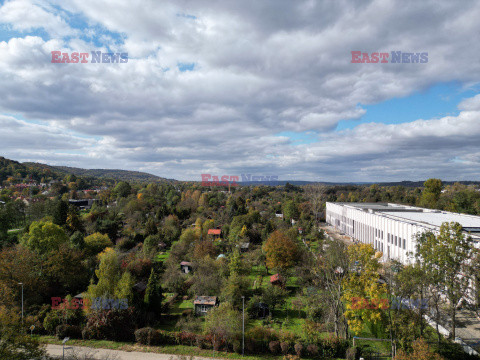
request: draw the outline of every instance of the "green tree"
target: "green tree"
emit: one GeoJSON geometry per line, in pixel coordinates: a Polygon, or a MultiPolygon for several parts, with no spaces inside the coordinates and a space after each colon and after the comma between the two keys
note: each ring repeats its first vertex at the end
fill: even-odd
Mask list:
{"type": "Polygon", "coordinates": [[[346,307],[345,316],[353,333],[358,334],[362,331],[365,325],[371,325],[373,333],[377,332],[376,325],[382,322],[384,309],[388,308],[387,290],[385,285],[379,282],[380,276],[379,272],[380,264],[378,260],[375,256],[375,251],[371,245],[367,244],[356,244],[348,247],[347,254],[348,252],[349,265],[351,270],[343,280],[343,298],[346,307]]]}
{"type": "Polygon", "coordinates": [[[116,252],[111,248],[109,248],[99,255],[100,259],[99,269],[95,270],[95,274],[98,279],[97,284],[91,284],[88,288],[88,294],[91,299],[99,297],[113,298],[115,296],[117,284],[120,279],[121,269],[119,260],[116,252]]]}
{"type": "Polygon", "coordinates": [[[132,190],[130,184],[127,182],[121,181],[115,186],[114,190],[115,194],[119,197],[128,197],[131,193],[132,190]]]}
{"type": "Polygon", "coordinates": [[[144,302],[148,310],[153,312],[156,314],[160,315],[162,310],[162,303],[163,297],[161,284],[158,276],[152,268],[145,292],[144,298],[144,302]]]}
{"type": "Polygon", "coordinates": [[[53,223],[57,225],[62,226],[66,224],[69,208],[68,204],[65,201],[59,200],[55,206],[53,216],[53,223]]]}
{"type": "Polygon", "coordinates": [[[476,253],[471,237],[465,235],[461,224],[452,222],[450,223],[443,223],[440,228],[440,233],[436,236],[431,233],[426,233],[417,237],[417,258],[426,266],[436,269],[441,276],[437,278],[438,286],[442,286],[449,301],[450,313],[452,324],[451,334],[455,339],[456,331],[456,317],[457,307],[469,288],[469,283],[472,276],[472,270],[469,261],[476,253]]]}
{"type": "Polygon", "coordinates": [[[205,320],[205,333],[215,337],[215,346],[222,340],[228,343],[232,343],[235,339],[239,337],[241,333],[241,315],[229,302],[223,302],[217,307],[210,310],[207,314],[205,320]]]}
{"type": "Polygon", "coordinates": [[[28,233],[23,236],[21,243],[30,249],[42,254],[58,250],[60,245],[68,241],[68,237],[65,232],[61,227],[50,222],[43,222],[34,222],[30,225],[28,233]]]}
{"type": "Polygon", "coordinates": [[[435,207],[440,197],[441,192],[443,187],[443,182],[439,179],[432,179],[425,180],[421,201],[421,205],[431,208],[435,207]]]}
{"type": "Polygon", "coordinates": [[[86,248],[88,254],[93,255],[97,254],[105,249],[105,248],[113,246],[112,242],[106,234],[102,234],[98,232],[88,236],[84,239],[85,245],[85,250],[86,248]]]}
{"type": "Polygon", "coordinates": [[[288,200],[284,205],[283,210],[284,218],[288,220],[294,219],[298,219],[299,215],[299,211],[294,201],[292,200],[288,200]]]}
{"type": "Polygon", "coordinates": [[[130,305],[133,301],[133,287],[135,284],[135,280],[134,278],[129,271],[125,271],[116,285],[115,292],[115,298],[118,299],[127,299],[130,305]]]}

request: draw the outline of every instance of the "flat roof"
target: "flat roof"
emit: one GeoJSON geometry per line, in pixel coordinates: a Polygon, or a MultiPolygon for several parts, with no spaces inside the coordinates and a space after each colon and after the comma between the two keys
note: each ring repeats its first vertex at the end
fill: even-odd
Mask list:
{"type": "Polygon", "coordinates": [[[445,211],[415,207],[411,206],[388,203],[349,203],[343,202],[341,203],[333,203],[336,204],[361,210],[412,223],[418,223],[421,225],[428,225],[436,227],[440,227],[443,222],[458,222],[467,231],[478,234],[480,231],[480,216],[456,213],[445,211]]]}

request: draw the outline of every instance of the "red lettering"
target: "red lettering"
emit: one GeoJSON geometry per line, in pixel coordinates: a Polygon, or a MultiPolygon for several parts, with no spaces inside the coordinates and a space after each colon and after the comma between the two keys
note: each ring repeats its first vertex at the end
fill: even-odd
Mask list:
{"type": "Polygon", "coordinates": [[[231,186],[237,186],[239,185],[235,182],[238,181],[239,181],[239,176],[230,176],[231,186]]]}
{"type": "Polygon", "coordinates": [[[222,184],[226,186],[228,186],[228,182],[229,184],[228,179],[229,177],[226,175],[225,175],[221,177],[222,184]]]}
{"type": "Polygon", "coordinates": [[[385,60],[389,57],[389,53],[380,53],[380,55],[379,53],[381,60],[382,58],[381,63],[388,63],[388,60],[385,60]]]}
{"type": "Polygon", "coordinates": [[[361,53],[361,51],[351,51],[352,58],[351,63],[361,63],[360,57],[361,53]]]}
{"type": "Polygon", "coordinates": [[[85,60],[89,57],[89,53],[80,53],[81,63],[86,63],[89,61],[85,60]]]}
{"type": "Polygon", "coordinates": [[[52,304],[52,309],[60,309],[60,306],[59,305],[62,301],[63,300],[59,297],[53,297],[51,298],[52,304]]]}
{"type": "Polygon", "coordinates": [[[376,53],[372,53],[371,56],[371,62],[374,63],[378,63],[379,61],[379,54],[375,52],[376,53]]]}
{"type": "Polygon", "coordinates": [[[369,58],[368,53],[362,53],[362,63],[370,63],[370,59],[369,58]]]}
{"type": "Polygon", "coordinates": [[[209,174],[201,174],[202,180],[202,186],[210,186],[210,182],[207,181],[211,178],[211,175],[209,174]]]}
{"type": "Polygon", "coordinates": [[[64,63],[70,63],[70,61],[68,53],[62,53],[62,58],[61,62],[64,63]]]}
{"type": "Polygon", "coordinates": [[[52,51],[51,54],[52,54],[52,58],[51,62],[54,63],[60,63],[61,61],[59,57],[61,54],[61,52],[59,51],[52,51]]]}

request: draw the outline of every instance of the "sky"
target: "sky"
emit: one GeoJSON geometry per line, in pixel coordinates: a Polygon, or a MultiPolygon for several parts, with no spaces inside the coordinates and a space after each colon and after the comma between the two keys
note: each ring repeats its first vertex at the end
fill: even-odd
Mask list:
{"type": "Polygon", "coordinates": [[[0,2],[0,155],[11,159],[77,167],[137,170],[168,178],[200,181],[202,172],[217,175],[277,175],[279,180],[298,180],[344,182],[416,181],[434,177],[446,180],[480,180],[480,43],[476,40],[480,31],[480,2],[471,0],[398,0],[338,0],[334,1],[292,0],[170,0],[11,0],[0,2]],[[91,54],[87,63],[52,63],[52,50],[67,53],[128,53],[127,63],[91,63],[91,54]],[[352,51],[391,54],[387,63],[352,63],[352,51]],[[427,53],[427,62],[392,63],[392,51],[406,53],[427,53]]]}

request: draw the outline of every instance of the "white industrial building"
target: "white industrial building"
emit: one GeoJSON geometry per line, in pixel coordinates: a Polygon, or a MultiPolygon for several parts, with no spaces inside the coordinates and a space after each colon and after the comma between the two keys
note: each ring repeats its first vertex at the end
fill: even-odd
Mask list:
{"type": "Polygon", "coordinates": [[[326,202],[326,219],[327,223],[354,239],[364,243],[370,244],[376,249],[383,253],[382,261],[394,259],[406,264],[413,262],[413,256],[408,253],[415,254],[415,239],[417,234],[428,231],[438,233],[442,222],[458,222],[477,244],[480,244],[480,216],[469,215],[388,203],[336,203],[326,202]]]}

